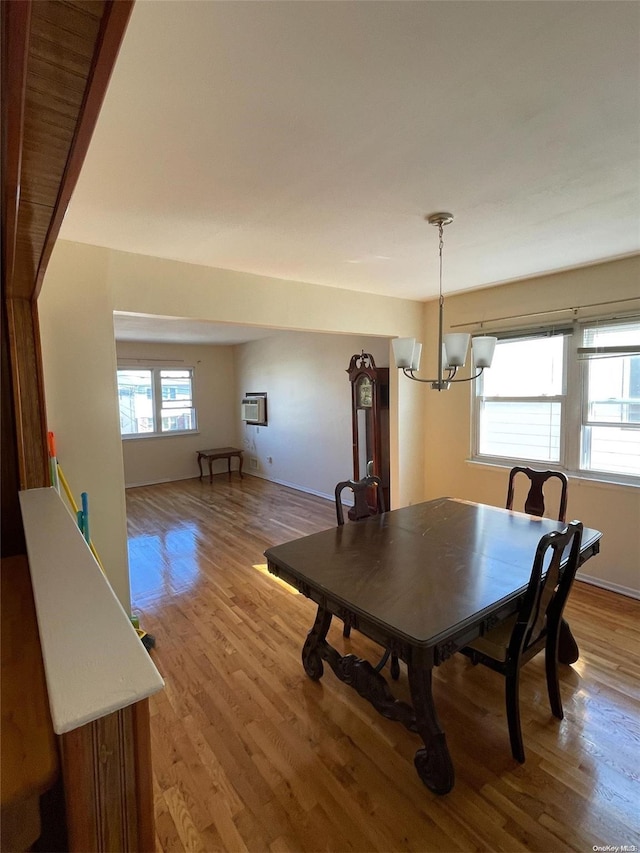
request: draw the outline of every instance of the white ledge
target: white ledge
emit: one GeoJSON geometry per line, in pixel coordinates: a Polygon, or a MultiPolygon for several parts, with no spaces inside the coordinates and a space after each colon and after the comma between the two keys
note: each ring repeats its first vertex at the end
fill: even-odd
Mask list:
{"type": "Polygon", "coordinates": [[[42,488],[20,492],[20,500],[53,727],[56,734],[62,734],[141,700],[162,689],[164,682],[109,583],[101,571],[71,514],[54,488],[42,488]]]}

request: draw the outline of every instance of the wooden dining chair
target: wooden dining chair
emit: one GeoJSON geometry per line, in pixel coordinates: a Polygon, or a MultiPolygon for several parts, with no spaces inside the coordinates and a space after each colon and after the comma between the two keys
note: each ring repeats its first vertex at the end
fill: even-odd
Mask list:
{"type": "Polygon", "coordinates": [[[539,471],[526,467],[515,466],[511,470],[509,476],[506,509],[512,510],[514,498],[514,482],[517,475],[523,473],[530,481],[529,491],[524,506],[524,513],[541,517],[545,514],[545,503],[543,489],[546,482],[554,477],[561,482],[561,491],[557,519],[562,522],[566,521],[568,482],[566,475],[561,472],[550,470],[539,471]]]}
{"type": "Polygon", "coordinates": [[[522,666],[544,649],[547,687],[552,714],[559,719],[564,718],[558,676],[558,643],[563,610],[578,567],[583,526],[580,521],[573,521],[562,531],[554,531],[543,536],[538,544],[526,593],[518,613],[460,650],[474,662],[483,664],[504,676],[508,727],[513,758],[522,763],[525,759],[519,708],[519,673],[522,666]],[[568,549],[569,555],[566,565],[561,569],[561,560],[568,549]]]}
{"type": "MultiPolygon", "coordinates": [[[[354,503],[347,513],[348,517],[351,521],[358,521],[379,514],[384,513],[386,509],[381,478],[371,475],[358,481],[350,480],[339,482],[335,489],[335,499],[337,522],[338,526],[344,526],[344,510],[342,500],[342,493],[347,489],[353,493],[354,503]]],[[[392,678],[397,679],[399,675],[399,662],[396,654],[387,649],[374,669],[378,673],[384,666],[391,655],[390,669],[392,678]]],[[[347,617],[344,622],[343,637],[349,637],[352,625],[347,617]]]]}
{"type": "Polygon", "coordinates": [[[357,521],[386,511],[381,478],[371,475],[358,481],[350,480],[339,482],[335,489],[335,497],[337,524],[341,527],[344,523],[344,512],[342,500],[342,492],[348,488],[353,494],[354,504],[348,511],[349,520],[357,521]]]}

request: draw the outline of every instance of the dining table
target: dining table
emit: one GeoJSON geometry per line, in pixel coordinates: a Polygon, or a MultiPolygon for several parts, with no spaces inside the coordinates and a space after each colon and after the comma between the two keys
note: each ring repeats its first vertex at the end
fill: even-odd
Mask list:
{"type": "MultiPolygon", "coordinates": [[[[432,686],[432,669],[448,660],[452,655],[518,611],[528,583],[538,542],[543,535],[566,527],[561,522],[460,499],[443,497],[390,511],[274,546],[265,551],[268,569],[318,605],[315,621],[302,645],[302,664],[307,675],[316,681],[322,677],[325,661],[341,681],[351,686],[383,716],[399,722],[422,739],[413,761],[423,783],[436,794],[447,794],[454,786],[454,769],[444,733],[435,708],[432,686]],[[385,677],[368,661],[351,654],[342,654],[327,642],[327,634],[334,615],[396,655],[407,667],[411,703],[395,698],[385,677]]],[[[559,659],[569,664],[577,659],[579,650],[566,622],[562,623],[559,659]]],[[[601,531],[584,527],[579,564],[599,553],[601,531]]]]}

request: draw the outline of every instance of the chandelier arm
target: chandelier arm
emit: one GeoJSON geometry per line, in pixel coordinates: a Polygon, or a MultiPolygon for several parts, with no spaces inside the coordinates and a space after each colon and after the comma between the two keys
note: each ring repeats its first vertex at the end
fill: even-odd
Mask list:
{"type": "MultiPolygon", "coordinates": [[[[449,367],[447,376],[440,380],[432,379],[419,378],[414,375],[415,371],[410,368],[402,368],[403,374],[408,378],[423,383],[436,384],[439,382],[442,384],[454,381],[469,381],[475,377],[471,377],[468,379],[459,379],[457,380],[453,379],[459,369],[456,367],[449,367]]],[[[479,371],[482,372],[483,368],[479,371]]]]}
{"type": "Polygon", "coordinates": [[[414,375],[414,371],[410,368],[402,368],[403,374],[408,378],[418,382],[425,383],[433,383],[437,381],[433,379],[425,379],[419,378],[414,375]]]}
{"type": "Polygon", "coordinates": [[[476,379],[483,373],[485,368],[481,367],[475,375],[469,377],[456,379],[451,378],[446,381],[453,382],[465,382],[472,381],[476,379]]]}
{"type": "MultiPolygon", "coordinates": [[[[467,382],[475,380],[483,373],[485,368],[481,367],[475,375],[469,377],[457,379],[453,378],[457,372],[457,368],[449,368],[449,375],[441,380],[441,384],[453,382],[467,382]]],[[[415,377],[413,369],[408,368],[402,368],[403,374],[408,378],[421,383],[437,384],[440,381],[436,379],[428,379],[415,377]]]]}

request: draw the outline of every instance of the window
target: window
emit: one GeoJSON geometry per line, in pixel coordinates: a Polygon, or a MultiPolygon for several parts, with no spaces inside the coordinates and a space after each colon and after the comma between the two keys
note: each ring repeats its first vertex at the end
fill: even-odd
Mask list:
{"type": "Polygon", "coordinates": [[[126,437],[139,437],[196,431],[196,412],[193,402],[193,369],[137,368],[125,368],[117,371],[121,436],[126,437]]]}
{"type": "Polygon", "coordinates": [[[589,471],[610,472],[640,476],[640,354],[621,354],[619,348],[636,344],[640,336],[640,324],[612,324],[608,326],[585,327],[583,333],[583,347],[605,349],[604,353],[588,358],[585,364],[585,392],[583,396],[581,442],[581,468],[589,471]]]}
{"type": "Polygon", "coordinates": [[[564,336],[533,338],[498,342],[491,369],[483,374],[483,392],[479,400],[479,454],[517,459],[527,458],[535,461],[560,462],[560,452],[562,415],[565,401],[564,349],[565,345],[564,336]]]}
{"type": "Polygon", "coordinates": [[[504,338],[498,341],[492,367],[476,382],[475,409],[475,459],[502,463],[542,463],[598,478],[613,477],[624,480],[640,477],[640,320],[622,323],[592,323],[541,334],[504,338]]]}

